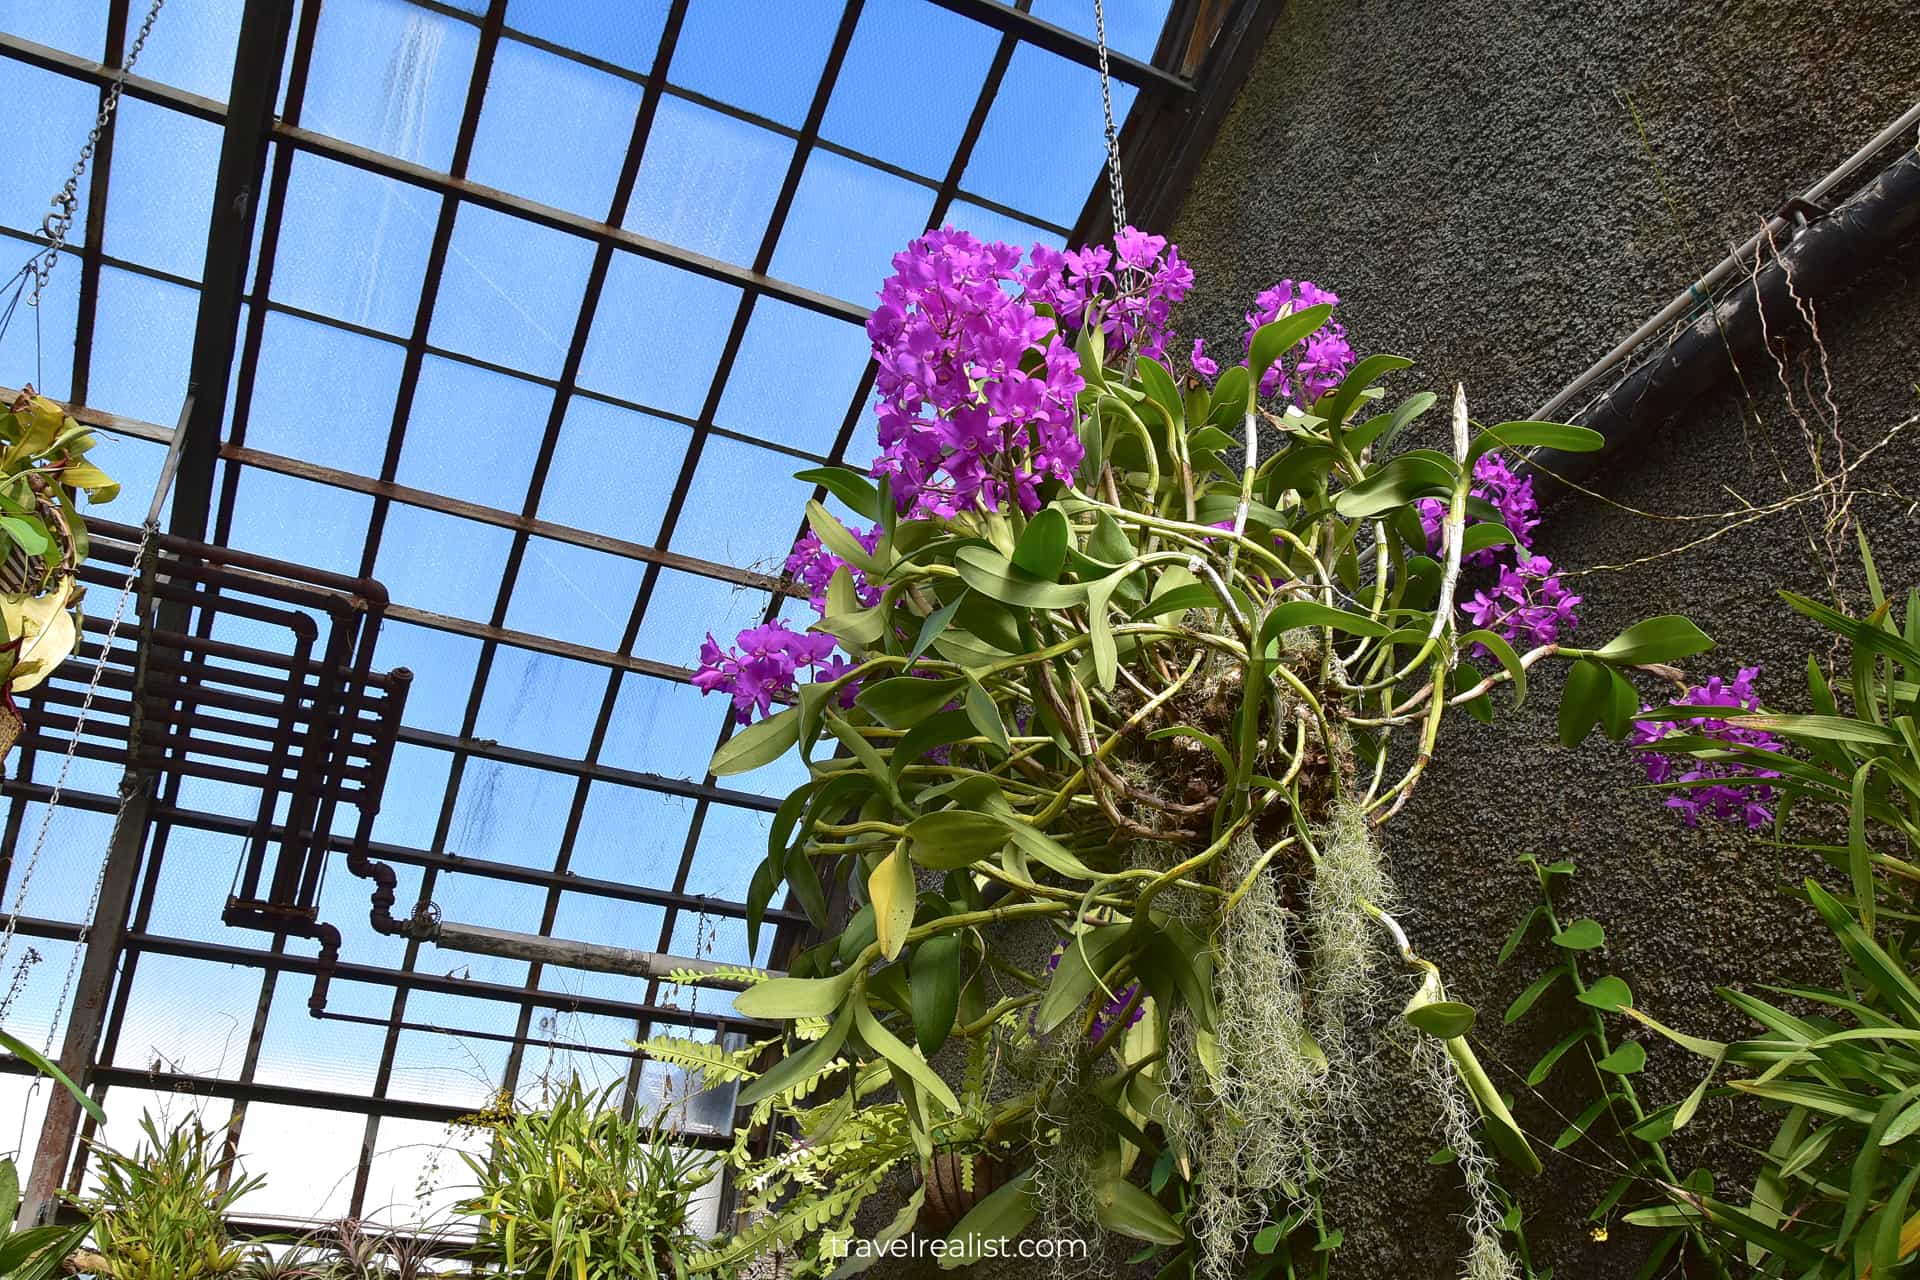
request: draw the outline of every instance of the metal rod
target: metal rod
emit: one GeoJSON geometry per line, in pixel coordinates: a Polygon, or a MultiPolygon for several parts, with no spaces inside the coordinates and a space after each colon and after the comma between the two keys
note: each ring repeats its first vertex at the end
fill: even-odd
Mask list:
{"type": "MultiPolygon", "coordinates": [[[[1732,252],[1534,412],[1533,419],[1546,420],[1648,340],[1699,305],[1708,304],[1711,291],[1771,239],[1791,231],[1793,224],[1776,214],[1768,218],[1762,230],[1732,252]]],[[[1920,122],[1920,102],[1916,104],[1803,194],[1804,203],[1814,204],[1877,153],[1920,122]]]]}
{"type": "MultiPolygon", "coordinates": [[[[441,921],[426,933],[426,939],[445,949],[614,974],[622,974],[665,980],[675,971],[709,974],[732,968],[708,960],[590,942],[567,940],[473,924],[441,921]]],[[[732,979],[700,984],[742,990],[747,984],[732,979]]],[[[784,971],[767,970],[767,977],[784,976],[784,971]]]]}

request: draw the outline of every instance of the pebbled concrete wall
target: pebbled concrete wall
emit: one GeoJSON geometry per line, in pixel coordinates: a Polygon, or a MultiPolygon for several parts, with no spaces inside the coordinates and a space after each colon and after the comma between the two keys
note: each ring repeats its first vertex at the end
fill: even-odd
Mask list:
{"type": "MultiPolygon", "coordinates": [[[[1920,0],[1641,2],[1634,0],[1295,0],[1280,19],[1171,229],[1201,282],[1181,329],[1237,354],[1244,305],[1274,279],[1307,277],[1336,290],[1356,350],[1402,352],[1420,362],[1388,385],[1400,394],[1465,381],[1476,419],[1524,417],[1759,226],[1762,215],[1810,185],[1920,97],[1920,0]]],[[[1607,926],[1603,962],[1668,1022],[1716,1036],[1739,1033],[1715,986],[1830,976],[1834,954],[1812,915],[1777,892],[1810,868],[1727,830],[1688,831],[1640,791],[1626,750],[1598,741],[1568,753],[1553,741],[1559,673],[1544,670],[1520,712],[1502,695],[1496,724],[1451,723],[1436,764],[1386,840],[1417,944],[1447,972],[1454,994],[1483,1010],[1479,1036],[1488,1059],[1524,1070],[1573,1023],[1565,998],[1550,997],[1513,1029],[1498,1014],[1550,959],[1537,941],[1496,969],[1499,942],[1533,902],[1531,881],[1513,859],[1527,852],[1579,861],[1568,907],[1607,926]]],[[[1576,579],[1586,603],[1578,639],[1600,642],[1637,618],[1687,611],[1720,643],[1691,666],[1699,674],[1760,662],[1770,702],[1800,705],[1805,654],[1821,640],[1773,597],[1778,586],[1824,597],[1827,573],[1808,542],[1808,506],[1745,525],[1689,552],[1666,554],[1719,526],[1628,516],[1607,502],[1573,496],[1550,510],[1539,548],[1567,569],[1645,562],[1576,579]]],[[[1591,481],[1610,500],[1664,515],[1707,513],[1796,491],[1807,479],[1799,412],[1815,403],[1764,367],[1674,416],[1591,481]]],[[[1377,1085],[1374,1122],[1346,1169],[1335,1212],[1346,1233],[1333,1270],[1342,1277],[1443,1277],[1457,1274],[1463,1199],[1451,1171],[1427,1166],[1434,1117],[1424,1102],[1377,1085]]],[[[1816,310],[1844,440],[1856,452],[1920,409],[1920,245],[1909,244],[1816,310]]],[[[1610,1154],[1588,1146],[1551,1161],[1546,1175],[1521,1188],[1536,1264],[1582,1280],[1635,1275],[1648,1238],[1624,1225],[1595,1240],[1585,1215],[1614,1177],[1610,1154]]],[[[1920,426],[1857,471],[1855,508],[1874,540],[1888,589],[1920,585],[1920,526],[1905,495],[1920,494],[1920,426]]],[[[1746,1176],[1739,1144],[1771,1132],[1769,1120],[1713,1103],[1672,1145],[1676,1161],[1746,1176]]],[[[1549,1142],[1592,1091],[1550,1083],[1542,1095],[1520,1088],[1520,1119],[1549,1142]]],[[[1652,1044],[1641,1092],[1655,1105],[1679,1098],[1697,1078],[1695,1063],[1652,1044]]],[[[1821,366],[1802,355],[1789,362],[1793,385],[1820,387],[1821,366]]],[[[1841,549],[1842,587],[1861,591],[1850,549],[1841,549]]]]}

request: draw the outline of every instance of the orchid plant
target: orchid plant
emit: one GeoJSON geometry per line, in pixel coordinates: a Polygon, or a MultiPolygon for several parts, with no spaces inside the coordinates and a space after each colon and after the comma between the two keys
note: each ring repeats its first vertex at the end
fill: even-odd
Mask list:
{"type": "Polygon", "coordinates": [[[703,647],[697,685],[731,697],[739,727],[711,762],[716,775],[737,775],[798,751],[808,775],[779,808],[749,899],[750,929],[784,887],[830,937],[736,997],[738,1010],[789,1026],[789,1053],[741,1090],[742,1105],[803,1100],[885,1072],[923,1162],[964,1105],[932,1062],[951,1041],[1000,1045],[1014,1081],[968,1134],[999,1151],[1016,1174],[954,1227],[942,1263],[959,1266],[1044,1214],[1140,1240],[1178,1275],[1266,1275],[1287,1261],[1275,1225],[1298,1222],[1332,1156],[1359,1059],[1390,1034],[1443,1111],[1475,1206],[1469,1268],[1474,1275],[1511,1274],[1468,1116],[1500,1154],[1529,1171],[1539,1164],[1467,1041],[1474,1010],[1453,1001],[1395,916],[1377,833],[1414,795],[1450,710],[1490,715],[1493,691],[1510,685],[1518,705],[1539,662],[1570,661],[1561,736],[1627,735],[1641,700],[1624,673],[1710,647],[1685,618],[1656,617],[1591,650],[1568,644],[1577,604],[1530,545],[1536,508],[1512,450],[1597,448],[1593,431],[1530,421],[1476,428],[1456,387],[1443,448],[1391,448],[1438,400],[1425,391],[1389,405],[1380,381],[1412,362],[1389,354],[1357,358],[1331,315],[1339,299],[1310,282],[1281,282],[1250,310],[1242,360],[1223,367],[1195,342],[1180,367],[1171,319],[1194,274],[1165,239],[1126,228],[1110,248],[1022,252],[950,229],[927,233],[898,255],[868,326],[877,365],[878,456],[867,474],[835,467],[804,472],[858,519],[845,522],[817,500],[787,567],[819,617],[805,632],[777,620],[703,647]],[[1006,942],[1008,927],[1047,932],[1052,961],[1024,968],[1006,942]],[[1390,951],[1407,969],[1396,992],[1379,963],[1390,951]]]}

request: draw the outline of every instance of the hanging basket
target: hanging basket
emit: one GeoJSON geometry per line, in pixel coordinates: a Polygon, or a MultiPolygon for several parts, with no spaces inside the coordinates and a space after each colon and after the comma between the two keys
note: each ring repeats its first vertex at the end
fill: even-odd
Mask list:
{"type": "Polygon", "coordinates": [[[1003,1156],[993,1153],[940,1151],[935,1153],[923,1176],[926,1198],[917,1224],[926,1231],[944,1235],[983,1199],[1008,1181],[1010,1168],[1003,1156]],[[969,1190],[967,1170],[971,1166],[971,1186],[969,1190]]]}

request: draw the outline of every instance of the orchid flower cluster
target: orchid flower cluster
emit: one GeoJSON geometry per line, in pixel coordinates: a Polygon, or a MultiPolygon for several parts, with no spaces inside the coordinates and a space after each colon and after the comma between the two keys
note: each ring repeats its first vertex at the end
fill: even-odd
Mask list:
{"type": "MultiPolygon", "coordinates": [[[[1565,590],[1550,559],[1533,551],[1533,535],[1540,522],[1532,475],[1518,475],[1499,451],[1483,454],[1475,463],[1471,496],[1490,506],[1513,537],[1513,543],[1484,549],[1466,555],[1464,563],[1480,568],[1495,567],[1497,575],[1490,591],[1483,588],[1461,607],[1477,628],[1493,630],[1521,649],[1559,643],[1579,624],[1575,610],[1582,598],[1565,590]]],[[[1438,554],[1446,504],[1438,499],[1421,499],[1417,508],[1431,550],[1438,554]]],[[[1479,523],[1479,518],[1470,516],[1469,523],[1479,523]]]]}
{"type": "Polygon", "coordinates": [[[1131,348],[1139,355],[1161,360],[1174,336],[1171,324],[1171,307],[1185,298],[1195,280],[1191,267],[1180,258],[1178,246],[1129,226],[1115,236],[1113,251],[1098,245],[1060,252],[1036,243],[1018,279],[1029,298],[1050,308],[1064,331],[1081,330],[1089,313],[1097,311],[1109,350],[1131,348]]]}
{"type": "MultiPolygon", "coordinates": [[[[1666,802],[1691,828],[1705,815],[1726,822],[1743,821],[1748,830],[1758,830],[1772,823],[1777,771],[1728,760],[1681,759],[1657,750],[1644,750],[1673,735],[1700,736],[1734,747],[1777,752],[1785,751],[1785,743],[1767,732],[1730,723],[1728,718],[1708,714],[1684,720],[1636,720],[1630,743],[1642,749],[1634,759],[1645,768],[1649,783],[1710,783],[1676,789],[1666,802]]],[[[1760,667],[1741,667],[1731,682],[1714,675],[1701,685],[1690,687],[1667,705],[1722,707],[1735,714],[1759,712],[1760,702],[1756,687],[1760,667]]],[[[1651,704],[1641,707],[1642,714],[1653,709],[1651,704]]]]}
{"type": "MultiPolygon", "coordinates": [[[[734,647],[723,650],[710,631],[700,649],[700,664],[690,682],[704,694],[716,692],[730,693],[736,722],[747,725],[757,713],[763,717],[771,713],[774,703],[791,702],[799,672],[809,672],[813,680],[834,680],[851,667],[845,656],[837,652],[832,634],[793,632],[781,618],[739,632],[734,647]]],[[[840,692],[843,704],[850,706],[858,688],[852,683],[840,692]]]]}
{"type": "MultiPolygon", "coordinates": [[[[784,563],[787,574],[808,589],[809,603],[818,616],[826,616],[828,587],[836,572],[843,568],[847,569],[860,607],[870,607],[879,602],[880,589],[869,582],[861,571],[825,548],[815,533],[809,530],[797,540],[784,563]]],[[[877,523],[864,532],[854,530],[854,536],[864,551],[873,552],[883,531],[877,523]]]]}
{"type": "MultiPolygon", "coordinates": [[[[1260,374],[1259,395],[1268,398],[1279,396],[1305,407],[1337,387],[1354,366],[1355,358],[1343,325],[1330,320],[1286,351],[1260,374]]],[[[1331,308],[1339,303],[1338,295],[1308,280],[1283,280],[1258,295],[1254,307],[1245,314],[1244,352],[1250,357],[1253,338],[1260,328],[1286,315],[1324,304],[1331,308]]],[[[1206,354],[1203,339],[1194,339],[1188,361],[1195,374],[1211,383],[1219,374],[1219,364],[1206,354]]]]}

